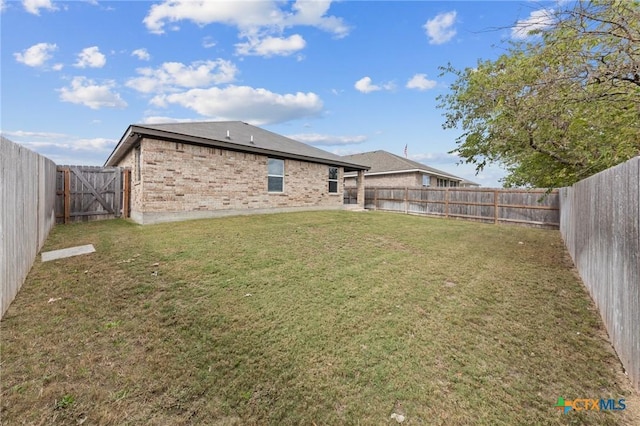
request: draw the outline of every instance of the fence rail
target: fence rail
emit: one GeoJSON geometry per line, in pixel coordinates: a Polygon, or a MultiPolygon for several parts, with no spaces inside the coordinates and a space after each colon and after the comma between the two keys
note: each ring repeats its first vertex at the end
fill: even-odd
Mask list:
{"type": "Polygon", "coordinates": [[[566,246],[585,285],[598,308],[612,343],[635,388],[640,390],[640,177],[640,156],[601,172],[560,191],[561,219],[560,231],[566,246]]]}
{"type": "MultiPolygon", "coordinates": [[[[520,189],[466,188],[416,188],[374,187],[365,189],[365,208],[376,210],[396,211],[411,214],[433,215],[449,218],[459,218],[494,223],[516,223],[557,229],[559,225],[559,211],[558,192],[541,189],[524,190],[520,189]]],[[[345,188],[345,203],[351,202],[355,197],[355,188],[345,188]]]]}

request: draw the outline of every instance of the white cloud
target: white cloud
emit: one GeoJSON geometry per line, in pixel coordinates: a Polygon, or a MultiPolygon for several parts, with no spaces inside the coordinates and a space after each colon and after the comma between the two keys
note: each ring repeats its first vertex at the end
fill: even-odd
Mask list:
{"type": "Polygon", "coordinates": [[[254,88],[246,86],[230,86],[222,89],[215,87],[207,89],[192,89],[182,93],[176,93],[168,95],[159,95],[153,98],[151,104],[161,107],[175,104],[192,110],[203,116],[218,120],[241,120],[256,125],[274,124],[304,117],[317,115],[321,112],[323,105],[319,97],[313,93],[277,94],[261,88],[254,88]]]}
{"type": "Polygon", "coordinates": [[[392,90],[395,88],[395,84],[392,82],[383,83],[382,85],[377,85],[372,83],[372,78],[366,76],[361,79],[357,81],[354,85],[355,88],[362,93],[370,93],[375,91],[386,90],[392,90]]]}
{"type": "Polygon", "coordinates": [[[372,84],[372,81],[370,77],[366,76],[356,82],[354,86],[357,90],[363,93],[369,93],[371,92],[380,90],[380,87],[372,84]]]}
{"type": "Polygon", "coordinates": [[[164,33],[164,24],[187,20],[201,26],[213,23],[219,23],[236,26],[242,29],[270,25],[282,20],[282,13],[273,2],[267,1],[246,2],[242,1],[231,2],[221,2],[202,0],[166,0],[161,3],[152,5],[147,15],[143,21],[149,31],[158,34],[164,33]]]}
{"type": "Polygon", "coordinates": [[[103,151],[112,149],[116,143],[114,140],[103,138],[94,138],[90,139],[79,139],[73,142],[72,147],[73,149],[82,150],[103,150],[103,151]]]}
{"type": "Polygon", "coordinates": [[[423,27],[424,28],[429,39],[429,44],[442,44],[447,42],[453,38],[456,34],[456,30],[452,27],[456,24],[457,11],[448,12],[439,14],[434,18],[427,21],[423,27]]]}
{"type": "Polygon", "coordinates": [[[58,9],[53,5],[52,0],[23,0],[23,5],[26,11],[32,14],[39,15],[41,9],[45,9],[50,11],[54,11],[58,9]]]}
{"type": "Polygon", "coordinates": [[[306,42],[299,34],[295,34],[287,38],[274,37],[268,36],[262,39],[258,38],[250,37],[248,42],[236,44],[236,53],[240,55],[249,55],[270,57],[273,56],[287,56],[305,48],[306,42]]]}
{"type": "Polygon", "coordinates": [[[174,123],[178,123],[187,122],[200,121],[202,120],[196,119],[177,118],[162,116],[146,116],[142,121],[143,124],[151,124],[174,123]]]}
{"type": "Polygon", "coordinates": [[[515,25],[511,29],[511,36],[515,39],[524,39],[531,35],[531,32],[543,30],[551,26],[554,22],[554,9],[542,9],[531,12],[528,18],[522,20],[518,20],[515,25]]]}
{"type": "Polygon", "coordinates": [[[422,153],[410,155],[410,158],[415,161],[422,162],[426,164],[451,164],[456,162],[460,160],[460,158],[457,154],[453,153],[422,153]]]}
{"type": "Polygon", "coordinates": [[[65,87],[58,89],[61,101],[84,105],[92,109],[98,109],[103,107],[118,108],[124,108],[128,104],[122,99],[118,93],[112,92],[116,85],[114,81],[107,81],[103,84],[98,84],[94,81],[85,77],[74,77],[70,87],[65,87]]]}
{"type": "Polygon", "coordinates": [[[338,37],[347,36],[349,29],[339,17],[325,16],[332,2],[325,0],[312,2],[301,0],[292,4],[291,11],[283,10],[289,3],[277,1],[248,1],[222,2],[206,0],[167,0],[152,6],[143,21],[149,31],[153,33],[163,33],[165,24],[184,20],[188,20],[202,26],[214,23],[220,23],[235,26],[242,31],[254,32],[260,29],[272,27],[280,29],[297,25],[313,26],[332,33],[338,37]]]}
{"type": "Polygon", "coordinates": [[[25,131],[20,130],[16,131],[3,131],[3,134],[7,135],[11,137],[20,138],[36,138],[55,139],[68,138],[70,135],[60,133],[46,132],[41,132],[25,131]]]}
{"type": "Polygon", "coordinates": [[[292,15],[288,16],[289,21],[288,26],[299,25],[304,25],[317,27],[333,34],[338,38],[342,38],[348,35],[350,28],[346,25],[342,19],[334,16],[325,16],[331,6],[332,0],[320,0],[312,1],[298,0],[292,5],[292,9],[296,12],[292,15]]]}
{"type": "Polygon", "coordinates": [[[57,45],[49,43],[38,43],[26,49],[21,53],[13,53],[17,61],[31,67],[38,67],[42,66],[52,57],[52,53],[57,49],[57,45]]]}
{"type": "Polygon", "coordinates": [[[437,82],[433,80],[428,80],[426,74],[416,74],[406,83],[406,88],[412,89],[416,89],[422,91],[431,89],[437,86],[437,82]]]}
{"type": "Polygon", "coordinates": [[[145,48],[141,48],[133,51],[131,55],[136,57],[141,60],[148,61],[152,58],[151,57],[147,50],[145,48]]]}
{"type": "Polygon", "coordinates": [[[129,80],[126,84],[129,87],[144,93],[162,93],[168,91],[175,91],[181,88],[195,88],[208,86],[212,84],[216,84],[229,83],[235,80],[235,77],[238,71],[235,65],[229,61],[218,59],[214,61],[200,61],[194,62],[189,65],[177,62],[168,62],[164,63],[158,68],[140,68],[136,70],[141,76],[129,80]]]}
{"type": "Polygon", "coordinates": [[[106,59],[105,55],[100,52],[98,46],[93,46],[83,49],[78,55],[78,59],[74,66],[80,68],[85,68],[89,67],[94,68],[99,68],[103,67],[106,63],[106,59]]]}
{"type": "Polygon", "coordinates": [[[94,138],[92,139],[76,139],[71,141],[59,142],[39,142],[35,141],[19,142],[23,145],[25,145],[34,149],[43,148],[54,148],[67,149],[77,151],[109,151],[115,146],[116,142],[110,139],[100,138],[94,138]]]}
{"type": "Polygon", "coordinates": [[[26,146],[39,152],[45,151],[54,152],[50,149],[60,150],[81,151],[93,152],[98,151],[110,151],[116,144],[115,140],[103,138],[79,138],[76,136],[68,134],[51,132],[42,132],[18,130],[19,131],[11,131],[3,132],[3,134],[9,136],[16,142],[26,146]]]}
{"type": "Polygon", "coordinates": [[[341,136],[311,133],[301,134],[288,135],[289,138],[312,145],[325,146],[336,146],[358,144],[363,143],[367,141],[367,137],[363,135],[353,136],[341,136]]]}
{"type": "Polygon", "coordinates": [[[204,38],[202,42],[202,46],[205,48],[211,48],[216,46],[218,44],[209,36],[208,36],[204,38]]]}
{"type": "Polygon", "coordinates": [[[143,21],[149,31],[158,34],[165,33],[165,25],[187,20],[201,26],[216,23],[236,27],[239,32],[239,38],[247,40],[237,44],[237,55],[288,55],[305,47],[304,39],[298,35],[284,37],[283,33],[285,29],[297,26],[311,26],[328,32],[339,38],[347,36],[350,29],[341,18],[327,15],[331,4],[331,0],[320,0],[316,1],[300,0],[293,3],[275,0],[251,1],[168,0],[152,6],[143,21]]]}

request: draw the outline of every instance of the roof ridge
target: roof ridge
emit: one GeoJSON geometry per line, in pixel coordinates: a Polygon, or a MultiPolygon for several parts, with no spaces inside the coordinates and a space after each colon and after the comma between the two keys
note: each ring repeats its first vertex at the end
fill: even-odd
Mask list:
{"type": "MultiPolygon", "coordinates": [[[[445,177],[459,179],[464,179],[452,173],[435,168],[423,163],[403,157],[385,150],[380,149],[380,150],[371,151],[344,156],[345,158],[363,157],[369,160],[370,163],[372,162],[371,156],[377,157],[378,161],[373,160],[373,162],[380,162],[380,157],[383,156],[387,159],[386,164],[384,167],[386,173],[396,171],[400,172],[408,170],[406,169],[419,170],[428,173],[441,175],[445,177]],[[404,166],[399,168],[398,166],[404,166]]],[[[376,167],[370,164],[373,168],[375,173],[376,167]]]]}

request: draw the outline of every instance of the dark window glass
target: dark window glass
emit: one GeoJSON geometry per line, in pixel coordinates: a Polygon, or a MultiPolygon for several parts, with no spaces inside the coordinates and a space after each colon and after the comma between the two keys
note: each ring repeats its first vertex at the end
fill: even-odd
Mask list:
{"type": "Polygon", "coordinates": [[[328,189],[329,193],[337,193],[338,191],[338,168],[334,167],[329,167],[328,172],[328,189]]]}
{"type": "Polygon", "coordinates": [[[284,160],[278,159],[268,158],[268,192],[284,192],[284,160]]]}

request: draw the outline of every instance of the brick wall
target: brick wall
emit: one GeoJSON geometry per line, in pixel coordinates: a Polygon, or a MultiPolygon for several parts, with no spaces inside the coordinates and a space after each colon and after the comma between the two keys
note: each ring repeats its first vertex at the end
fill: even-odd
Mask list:
{"type": "MultiPolygon", "coordinates": [[[[343,189],[341,184],[336,194],[328,194],[328,165],[285,159],[284,193],[268,193],[267,188],[267,156],[144,138],[141,142],[141,180],[136,179],[135,149],[131,151],[119,165],[132,168],[132,219],[142,223],[148,222],[143,217],[158,217],[159,213],[191,212],[248,211],[253,210],[298,208],[311,207],[342,208],[343,189]]],[[[338,182],[342,182],[343,171],[340,167],[338,182]]],[[[204,214],[190,217],[208,217],[204,214]]]]}

